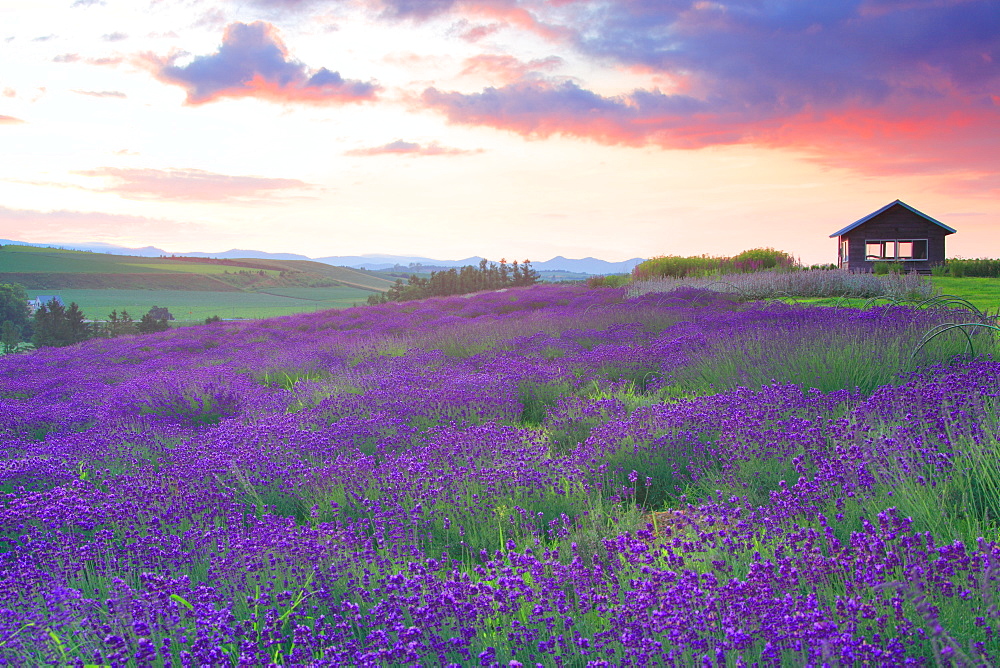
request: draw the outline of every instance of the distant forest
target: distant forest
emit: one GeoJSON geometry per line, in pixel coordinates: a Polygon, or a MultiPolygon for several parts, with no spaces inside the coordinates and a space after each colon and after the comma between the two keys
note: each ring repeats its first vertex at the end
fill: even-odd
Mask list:
{"type": "Polygon", "coordinates": [[[406,283],[400,278],[386,293],[370,295],[367,302],[372,305],[396,301],[406,301],[438,296],[446,296],[512,287],[530,286],[538,282],[540,274],[532,268],[530,261],[507,263],[505,259],[501,259],[499,264],[483,259],[478,266],[468,265],[459,269],[453,268],[443,271],[433,271],[427,279],[412,274],[406,283]]]}

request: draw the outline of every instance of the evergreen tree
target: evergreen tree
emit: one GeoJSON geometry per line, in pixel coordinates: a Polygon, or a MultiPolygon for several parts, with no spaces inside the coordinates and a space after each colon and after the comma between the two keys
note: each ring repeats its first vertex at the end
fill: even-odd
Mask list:
{"type": "Polygon", "coordinates": [[[137,328],[131,316],[123,309],[120,315],[115,309],[109,314],[108,319],[105,325],[104,336],[113,337],[137,333],[137,328]]]}
{"type": "Polygon", "coordinates": [[[528,286],[537,283],[540,277],[527,260],[522,263],[514,262],[509,266],[503,258],[498,265],[483,258],[477,266],[468,265],[464,267],[432,272],[429,279],[412,274],[406,284],[400,278],[386,293],[369,295],[368,304],[373,305],[382,304],[391,301],[404,301],[427,298],[433,296],[448,296],[486,290],[495,290],[510,286],[528,286]]]}
{"type": "Polygon", "coordinates": [[[85,316],[76,302],[71,302],[70,306],[65,312],[65,328],[66,342],[64,345],[85,341],[91,337],[91,327],[85,320],[85,316]]]}
{"type": "Polygon", "coordinates": [[[157,319],[153,314],[152,309],[142,316],[137,326],[138,332],[143,334],[161,332],[165,331],[170,328],[166,319],[157,319]]]}

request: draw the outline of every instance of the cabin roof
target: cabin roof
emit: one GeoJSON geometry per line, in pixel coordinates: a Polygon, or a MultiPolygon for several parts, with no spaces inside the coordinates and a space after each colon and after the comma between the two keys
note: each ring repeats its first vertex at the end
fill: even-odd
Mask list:
{"type": "Polygon", "coordinates": [[[851,231],[867,222],[873,218],[893,207],[899,205],[920,216],[929,222],[937,225],[944,229],[946,234],[951,234],[956,232],[956,230],[910,206],[898,199],[871,213],[843,228],[831,234],[830,237],[839,237],[851,231]]]}

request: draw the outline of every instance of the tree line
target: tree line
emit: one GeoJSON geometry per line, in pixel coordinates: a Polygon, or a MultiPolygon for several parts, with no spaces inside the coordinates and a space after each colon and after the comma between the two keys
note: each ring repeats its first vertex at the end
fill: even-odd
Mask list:
{"type": "Polygon", "coordinates": [[[395,301],[407,301],[431,297],[446,296],[513,287],[529,286],[538,282],[540,276],[532,267],[530,261],[507,263],[506,259],[501,259],[499,264],[483,259],[478,266],[468,265],[443,271],[432,271],[429,277],[421,277],[413,273],[406,283],[400,278],[387,292],[369,296],[368,304],[379,304],[395,301]]]}
{"type": "Polygon", "coordinates": [[[18,284],[0,284],[0,351],[5,354],[17,351],[22,342],[30,342],[36,347],[54,347],[70,345],[94,338],[108,338],[131,334],[142,334],[164,331],[169,328],[168,321],[175,319],[167,308],[154,306],[137,321],[125,310],[113,310],[105,322],[89,322],[77,303],[73,302],[67,307],[54,299],[42,305],[32,314],[28,304],[28,298],[24,287],[18,284]]]}

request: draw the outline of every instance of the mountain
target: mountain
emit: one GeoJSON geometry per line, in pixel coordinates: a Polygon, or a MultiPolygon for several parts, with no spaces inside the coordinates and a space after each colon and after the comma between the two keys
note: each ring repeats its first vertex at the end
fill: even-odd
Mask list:
{"type": "Polygon", "coordinates": [[[635,266],[643,261],[643,258],[633,258],[629,260],[618,262],[611,262],[591,257],[580,259],[571,259],[560,256],[541,262],[532,262],[532,267],[539,271],[546,270],[560,270],[595,275],[618,274],[630,273],[635,266]]]}
{"type": "Polygon", "coordinates": [[[210,253],[198,252],[178,253],[178,255],[193,257],[220,259],[258,259],[281,260],[295,260],[320,261],[303,255],[284,253],[270,253],[261,251],[249,250],[232,249],[221,253],[210,253]]]}
{"type": "MultiPolygon", "coordinates": [[[[154,247],[130,248],[99,242],[77,243],[31,243],[0,239],[0,244],[42,246],[128,256],[155,257],[175,255],[190,257],[227,259],[309,260],[335,266],[376,271],[390,269],[399,266],[408,267],[412,264],[419,264],[425,267],[459,267],[478,264],[483,258],[475,256],[459,260],[440,260],[418,256],[406,256],[379,254],[368,254],[349,256],[329,256],[314,259],[304,255],[285,253],[274,253],[252,250],[233,249],[218,253],[195,252],[173,253],[154,247]]],[[[537,271],[564,271],[594,275],[629,273],[643,258],[635,258],[620,262],[611,262],[591,257],[574,259],[557,256],[549,260],[531,263],[537,271]]]]}
{"type": "Polygon", "coordinates": [[[141,248],[128,248],[101,242],[79,243],[56,243],[26,242],[4,239],[0,239],[0,245],[15,245],[47,247],[69,250],[85,251],[117,255],[124,255],[146,257],[158,257],[170,254],[165,251],[156,247],[148,246],[141,248]]]}
{"type": "Polygon", "coordinates": [[[354,268],[361,268],[374,271],[394,268],[397,265],[407,267],[412,264],[418,264],[430,267],[459,267],[469,265],[478,265],[482,258],[478,256],[471,257],[461,260],[439,260],[423,257],[374,254],[365,254],[358,256],[332,256],[316,258],[317,261],[340,266],[346,266],[354,268]]]}

